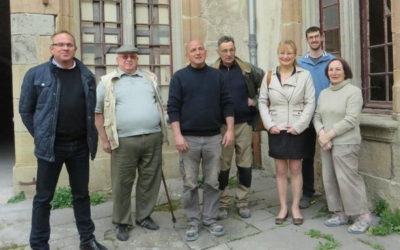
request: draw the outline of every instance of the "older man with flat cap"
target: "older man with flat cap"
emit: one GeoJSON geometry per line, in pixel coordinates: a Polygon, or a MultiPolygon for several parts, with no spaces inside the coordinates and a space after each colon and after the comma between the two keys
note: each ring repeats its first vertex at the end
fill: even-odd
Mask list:
{"type": "Polygon", "coordinates": [[[136,224],[151,230],[158,230],[159,226],[150,217],[156,203],[161,181],[162,143],[167,140],[166,129],[161,97],[159,93],[156,75],[148,71],[138,68],[138,49],[130,45],[123,45],[116,51],[118,68],[114,71],[101,77],[101,80],[97,88],[97,100],[95,120],[104,151],[111,154],[111,174],[114,206],[112,221],[117,227],[117,239],[124,241],[129,240],[129,231],[133,226],[131,214],[131,193],[137,170],[139,176],[136,187],[136,224]]]}

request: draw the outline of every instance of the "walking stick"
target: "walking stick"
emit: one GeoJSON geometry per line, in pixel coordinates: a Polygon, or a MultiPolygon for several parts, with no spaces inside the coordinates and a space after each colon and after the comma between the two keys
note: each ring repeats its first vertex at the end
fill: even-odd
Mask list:
{"type": "Polygon", "coordinates": [[[166,195],[168,202],[172,218],[172,222],[175,224],[176,223],[176,219],[174,215],[172,204],[170,199],[167,187],[164,175],[162,169],[161,171],[162,179],[166,194],[166,195]]]}

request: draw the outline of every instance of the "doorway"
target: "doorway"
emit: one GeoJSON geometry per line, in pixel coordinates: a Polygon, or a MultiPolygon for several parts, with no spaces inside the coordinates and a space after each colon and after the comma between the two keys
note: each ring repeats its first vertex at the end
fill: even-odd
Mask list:
{"type": "Polygon", "coordinates": [[[8,0],[6,1],[0,1],[0,30],[3,32],[0,32],[0,108],[0,204],[6,202],[12,194],[12,169],[15,163],[14,125],[13,120],[13,105],[12,82],[12,71],[11,48],[10,14],[10,5],[8,0]]]}

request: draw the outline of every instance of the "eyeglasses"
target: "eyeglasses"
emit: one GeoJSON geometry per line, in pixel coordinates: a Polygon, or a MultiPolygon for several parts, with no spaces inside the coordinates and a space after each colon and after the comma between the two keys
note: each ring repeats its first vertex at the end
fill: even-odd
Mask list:
{"type": "Polygon", "coordinates": [[[124,60],[127,60],[129,58],[133,60],[134,60],[138,58],[137,55],[123,55],[119,56],[124,60]]]}
{"type": "Polygon", "coordinates": [[[295,54],[292,52],[279,52],[280,57],[281,56],[285,56],[286,55],[287,56],[291,56],[295,54]]]}
{"type": "Polygon", "coordinates": [[[54,43],[51,45],[57,47],[61,48],[65,47],[70,48],[72,48],[76,46],[72,43],[54,43]]]}

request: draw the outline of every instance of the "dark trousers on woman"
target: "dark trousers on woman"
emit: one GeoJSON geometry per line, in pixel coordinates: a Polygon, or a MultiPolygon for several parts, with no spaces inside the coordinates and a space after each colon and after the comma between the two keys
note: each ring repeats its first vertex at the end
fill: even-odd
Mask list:
{"type": "Polygon", "coordinates": [[[33,200],[32,219],[32,225],[30,237],[30,245],[32,249],[49,249],[50,227],[50,213],[51,207],[50,203],[52,200],[61,170],[64,162],[69,175],[69,180],[72,192],[72,201],[76,224],[80,237],[80,241],[84,243],[93,239],[94,237],[93,233],[95,228],[92,219],[91,221],[90,200],[88,191],[89,173],[89,153],[86,139],[63,142],[56,140],[54,148],[55,158],[55,162],[46,161],[42,159],[38,159],[37,179],[36,188],[36,194],[33,200]]]}
{"type": "Polygon", "coordinates": [[[303,186],[303,196],[310,197],[312,197],[315,191],[314,186],[314,160],[316,141],[316,134],[314,126],[313,126],[311,122],[310,126],[302,133],[306,133],[307,140],[306,141],[305,146],[308,150],[310,157],[304,158],[302,162],[302,166],[303,186]]]}

